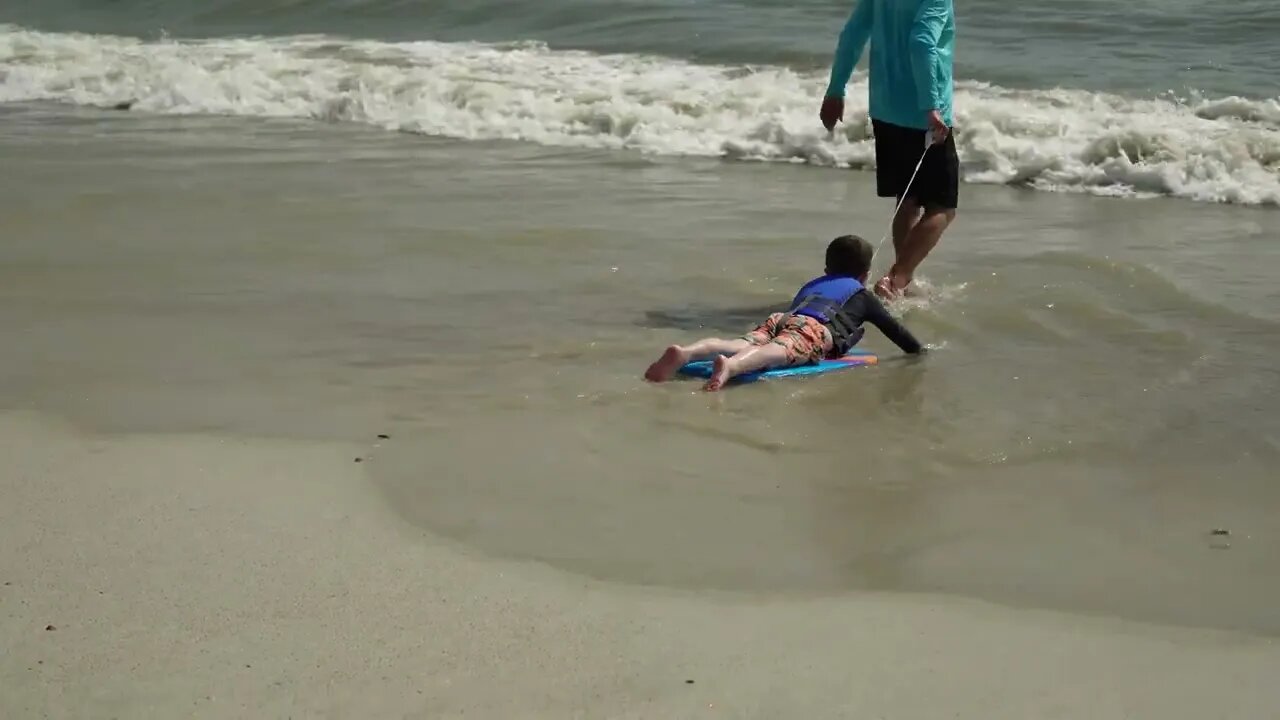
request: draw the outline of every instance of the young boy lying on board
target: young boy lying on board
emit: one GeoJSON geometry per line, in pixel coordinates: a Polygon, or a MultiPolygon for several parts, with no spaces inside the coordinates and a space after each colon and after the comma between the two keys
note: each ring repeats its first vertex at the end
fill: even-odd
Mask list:
{"type": "Polygon", "coordinates": [[[833,239],[826,249],[825,273],[804,284],[796,294],[787,313],[772,313],[763,323],[743,337],[734,339],[704,338],[688,346],[672,345],[645,372],[645,379],[655,382],[667,381],[687,363],[714,358],[714,369],[704,388],[709,391],[719,390],[733,377],[758,370],[814,363],[824,359],[844,356],[863,336],[863,322],[870,322],[906,353],[923,353],[922,345],[903,325],[893,318],[875,296],[865,288],[874,251],[869,242],[857,236],[845,235],[833,239]]]}

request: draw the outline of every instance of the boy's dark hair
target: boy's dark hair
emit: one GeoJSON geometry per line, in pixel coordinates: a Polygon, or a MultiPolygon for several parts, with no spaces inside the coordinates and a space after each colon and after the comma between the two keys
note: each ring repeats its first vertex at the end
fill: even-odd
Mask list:
{"type": "Polygon", "coordinates": [[[826,249],[826,274],[860,277],[869,272],[874,253],[874,249],[868,241],[856,235],[843,235],[832,240],[826,249]]]}

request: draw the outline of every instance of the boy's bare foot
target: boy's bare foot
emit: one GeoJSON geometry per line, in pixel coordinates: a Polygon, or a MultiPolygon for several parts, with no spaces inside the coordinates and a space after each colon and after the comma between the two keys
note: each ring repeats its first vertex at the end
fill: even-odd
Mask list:
{"type": "Polygon", "coordinates": [[[728,358],[722,355],[715,357],[714,362],[713,371],[711,377],[704,386],[704,390],[711,392],[721,390],[730,378],[730,367],[728,358]]]}
{"type": "Polygon", "coordinates": [[[645,379],[654,382],[663,382],[671,379],[678,370],[688,362],[688,354],[681,346],[673,345],[667,348],[661,357],[648,368],[644,375],[645,379]]]}

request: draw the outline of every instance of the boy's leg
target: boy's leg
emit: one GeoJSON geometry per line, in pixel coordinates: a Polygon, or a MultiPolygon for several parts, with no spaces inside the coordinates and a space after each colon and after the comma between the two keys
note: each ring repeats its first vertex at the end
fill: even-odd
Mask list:
{"type": "Polygon", "coordinates": [[[703,360],[720,355],[731,355],[755,345],[767,344],[776,334],[784,318],[783,313],[773,313],[744,337],[728,340],[713,338],[706,338],[688,346],[670,345],[659,360],[652,364],[645,374],[646,379],[656,382],[668,381],[685,364],[689,362],[703,360]]]}
{"type": "Polygon", "coordinates": [[[741,352],[751,347],[751,343],[745,339],[741,338],[730,339],[708,338],[699,341],[685,348],[690,358],[685,362],[692,362],[709,359],[718,355],[733,355],[741,352]]]}
{"type": "Polygon", "coordinates": [[[753,346],[732,356],[716,356],[712,378],[704,385],[704,389],[711,391],[719,390],[732,378],[738,375],[765,368],[777,367],[790,364],[789,352],[787,348],[777,343],[771,343],[764,345],[753,346]]]}
{"type": "Polygon", "coordinates": [[[792,318],[786,328],[781,328],[770,343],[752,347],[730,357],[720,357],[716,359],[711,379],[704,386],[707,391],[720,390],[732,377],[762,369],[796,365],[819,361],[832,351],[833,339],[829,330],[812,318],[792,318]]]}
{"type": "Polygon", "coordinates": [[[663,382],[670,379],[684,364],[721,355],[736,353],[749,347],[750,343],[744,339],[735,339],[705,338],[687,346],[672,345],[665,350],[662,356],[649,367],[644,375],[645,379],[655,382],[663,382]]]}

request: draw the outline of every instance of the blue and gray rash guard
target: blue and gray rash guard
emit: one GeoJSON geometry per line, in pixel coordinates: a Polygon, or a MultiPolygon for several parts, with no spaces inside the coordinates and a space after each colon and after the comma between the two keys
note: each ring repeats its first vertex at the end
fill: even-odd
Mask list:
{"type": "Polygon", "coordinates": [[[937,109],[949,127],[953,126],[953,69],[955,18],[952,0],[859,0],[839,37],[827,92],[827,97],[844,97],[846,86],[866,44],[870,42],[870,114],[872,118],[908,128],[928,129],[927,112],[937,109]]]}
{"type": "Polygon", "coordinates": [[[846,275],[825,274],[809,281],[796,293],[789,310],[798,315],[808,315],[831,327],[834,342],[833,356],[841,356],[860,341],[863,335],[862,325],[869,321],[891,341],[906,353],[915,354],[922,352],[923,346],[858,280],[846,275]],[[832,326],[831,311],[838,311],[844,315],[852,334],[846,338],[837,337],[839,328],[832,326]],[[819,304],[827,303],[828,307],[818,307],[812,302],[816,299],[819,304]]]}

